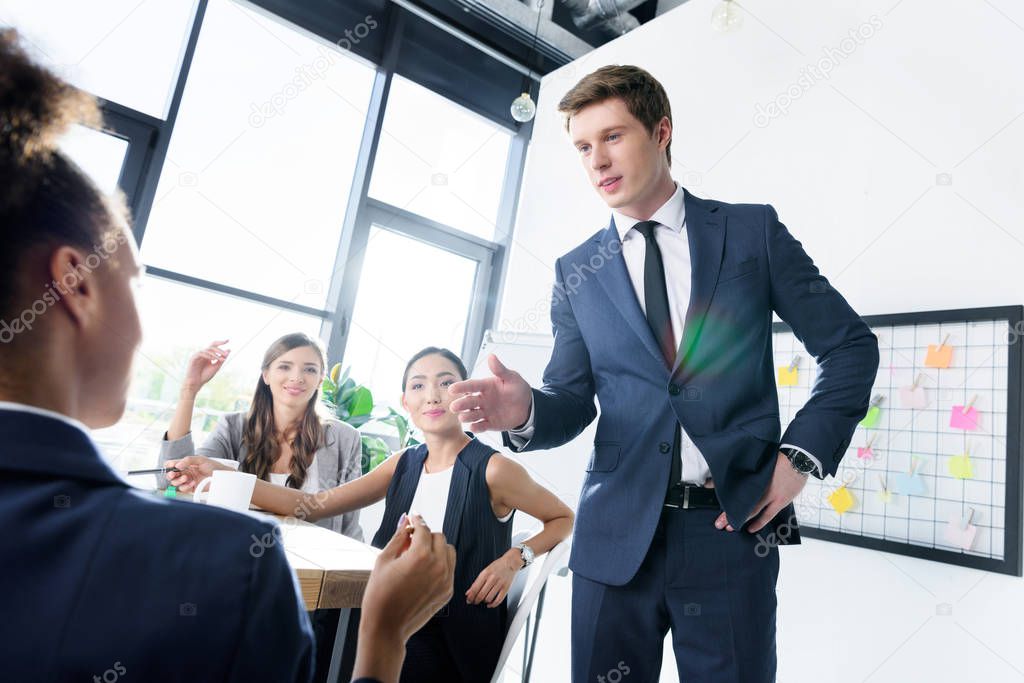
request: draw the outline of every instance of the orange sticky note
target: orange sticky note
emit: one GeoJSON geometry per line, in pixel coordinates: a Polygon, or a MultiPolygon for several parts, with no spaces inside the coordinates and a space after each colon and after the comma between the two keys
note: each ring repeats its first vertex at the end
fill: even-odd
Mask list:
{"type": "Polygon", "coordinates": [[[949,368],[952,359],[953,347],[948,345],[929,345],[926,356],[925,363],[925,367],[942,368],[949,368]]]}
{"type": "Polygon", "coordinates": [[[848,488],[844,485],[832,492],[828,497],[830,503],[837,513],[841,514],[849,510],[855,504],[855,500],[848,488]]]}
{"type": "Polygon", "coordinates": [[[777,369],[777,384],[780,386],[796,386],[798,383],[798,368],[794,366],[791,370],[788,366],[782,366],[777,369]]]}

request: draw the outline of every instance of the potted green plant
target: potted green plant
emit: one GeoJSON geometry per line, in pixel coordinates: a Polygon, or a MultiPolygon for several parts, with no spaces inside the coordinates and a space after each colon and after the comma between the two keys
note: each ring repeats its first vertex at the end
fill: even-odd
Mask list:
{"type": "Polygon", "coordinates": [[[371,390],[355,382],[350,376],[350,367],[342,372],[340,364],[335,364],[324,380],[321,389],[321,397],[323,402],[337,418],[360,431],[362,450],[362,473],[366,474],[377,466],[387,458],[391,450],[386,442],[378,435],[371,433],[364,433],[364,429],[379,425],[388,425],[397,432],[398,450],[421,443],[412,436],[408,420],[400,413],[388,406],[386,413],[379,412],[374,413],[375,406],[371,390]]]}

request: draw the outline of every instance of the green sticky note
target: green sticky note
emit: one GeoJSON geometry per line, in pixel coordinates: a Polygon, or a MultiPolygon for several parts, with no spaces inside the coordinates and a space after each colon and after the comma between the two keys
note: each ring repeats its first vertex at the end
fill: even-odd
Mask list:
{"type": "Polygon", "coordinates": [[[867,429],[876,426],[880,416],[880,408],[877,406],[871,406],[864,417],[859,424],[867,429]]]}

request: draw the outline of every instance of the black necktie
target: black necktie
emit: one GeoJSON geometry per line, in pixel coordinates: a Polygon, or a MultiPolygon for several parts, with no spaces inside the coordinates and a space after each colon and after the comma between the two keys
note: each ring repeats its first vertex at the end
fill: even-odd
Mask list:
{"type": "MultiPolygon", "coordinates": [[[[676,348],[667,293],[666,278],[661,253],[654,236],[654,230],[659,223],[652,221],[643,221],[633,227],[644,237],[646,243],[644,269],[644,293],[646,316],[650,327],[658,343],[667,366],[670,370],[674,367],[676,348]]],[[[680,428],[677,423],[674,436],[669,485],[670,487],[681,481],[681,453],[680,428]]]]}

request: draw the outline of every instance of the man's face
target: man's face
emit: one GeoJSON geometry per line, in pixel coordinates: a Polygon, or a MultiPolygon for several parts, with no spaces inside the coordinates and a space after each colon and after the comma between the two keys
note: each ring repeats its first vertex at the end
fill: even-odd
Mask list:
{"type": "Polygon", "coordinates": [[[569,133],[582,162],[590,182],[604,202],[611,208],[632,216],[631,209],[645,204],[652,194],[658,191],[657,183],[660,175],[666,168],[665,150],[671,139],[671,123],[664,117],[652,134],[629,111],[621,98],[612,98],[586,106],[569,120],[569,133]]]}

